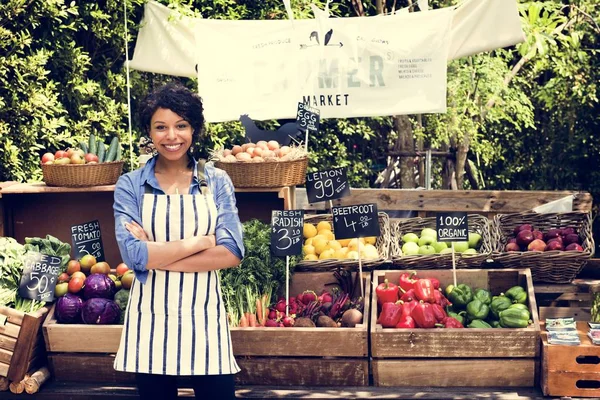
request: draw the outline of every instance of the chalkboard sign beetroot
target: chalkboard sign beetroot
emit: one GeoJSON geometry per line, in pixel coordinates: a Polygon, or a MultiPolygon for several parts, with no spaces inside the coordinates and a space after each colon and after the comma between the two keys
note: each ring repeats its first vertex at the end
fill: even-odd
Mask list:
{"type": "Polygon", "coordinates": [[[327,170],[306,174],[306,183],[307,195],[309,203],[313,203],[341,198],[350,195],[350,187],[347,178],[346,168],[335,168],[327,170]]]}
{"type": "Polygon", "coordinates": [[[380,234],[377,205],[373,203],[368,204],[354,205],[347,206],[333,207],[332,211],[334,230],[336,239],[347,239],[361,237],[379,236],[380,234]]]}
{"type": "Polygon", "coordinates": [[[320,119],[320,112],[318,109],[310,107],[301,102],[298,102],[297,117],[298,128],[303,131],[309,131],[313,133],[317,133],[319,129],[320,119]]]}
{"type": "Polygon", "coordinates": [[[447,212],[445,213],[437,213],[436,218],[437,242],[451,241],[468,241],[468,220],[466,212],[447,212]]]}
{"type": "Polygon", "coordinates": [[[48,302],[54,301],[54,292],[57,282],[57,278],[61,270],[62,259],[60,257],[50,256],[36,252],[29,252],[25,254],[23,271],[19,287],[19,297],[48,302]]]}
{"type": "Polygon", "coordinates": [[[285,211],[275,210],[272,212],[271,251],[275,256],[283,257],[286,256],[299,255],[302,251],[302,239],[304,219],[304,212],[301,210],[289,210],[285,211]]]}
{"type": "Polygon", "coordinates": [[[71,226],[71,233],[74,253],[74,258],[79,259],[88,254],[94,256],[97,262],[105,261],[105,257],[102,242],[100,225],[98,220],[93,221],[71,226]]]}

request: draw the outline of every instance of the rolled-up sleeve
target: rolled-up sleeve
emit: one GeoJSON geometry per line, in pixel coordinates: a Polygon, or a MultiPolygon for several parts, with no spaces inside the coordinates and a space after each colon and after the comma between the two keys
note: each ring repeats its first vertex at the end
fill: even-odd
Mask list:
{"type": "Polygon", "coordinates": [[[142,224],[140,212],[140,207],[137,200],[136,192],[136,188],[129,175],[123,175],[119,179],[116,185],[114,195],[114,204],[115,230],[116,238],[122,259],[131,268],[136,272],[136,276],[143,284],[147,274],[148,251],[146,242],[140,240],[134,237],[125,227],[125,223],[137,222],[141,226],[142,224]]]}
{"type": "Polygon", "coordinates": [[[224,246],[233,254],[241,260],[244,255],[244,251],[242,227],[239,217],[235,199],[234,187],[228,175],[223,170],[215,169],[216,190],[215,201],[218,212],[217,222],[215,234],[216,238],[216,244],[224,246]]]}

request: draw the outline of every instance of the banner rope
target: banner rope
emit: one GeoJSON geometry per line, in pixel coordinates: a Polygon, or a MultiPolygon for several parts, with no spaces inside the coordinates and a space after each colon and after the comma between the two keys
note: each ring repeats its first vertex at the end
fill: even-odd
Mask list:
{"type": "Polygon", "coordinates": [[[133,160],[133,143],[132,128],[131,105],[131,100],[130,77],[129,61],[128,48],[128,35],[127,12],[127,0],[123,0],[124,8],[124,20],[125,42],[125,56],[126,60],[125,64],[126,68],[126,77],[127,99],[128,125],[129,149],[130,168],[132,171],[134,167],[133,160]]]}

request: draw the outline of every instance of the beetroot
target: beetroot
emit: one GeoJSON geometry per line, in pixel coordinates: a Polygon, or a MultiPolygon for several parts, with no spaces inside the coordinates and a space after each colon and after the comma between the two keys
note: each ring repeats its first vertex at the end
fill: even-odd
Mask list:
{"type": "Polygon", "coordinates": [[[329,303],[333,302],[333,297],[329,292],[325,291],[323,291],[323,293],[319,296],[318,300],[322,303],[329,303]]]}
{"type": "Polygon", "coordinates": [[[294,322],[295,322],[293,318],[289,316],[287,316],[283,318],[282,322],[284,327],[290,327],[294,326],[294,322]]]}
{"type": "Polygon", "coordinates": [[[267,319],[266,323],[265,324],[266,327],[277,327],[279,326],[277,321],[274,319],[267,319]]]}
{"type": "Polygon", "coordinates": [[[318,301],[318,297],[315,292],[310,290],[307,290],[302,293],[302,298],[301,302],[305,305],[307,305],[314,301],[318,301]]]}

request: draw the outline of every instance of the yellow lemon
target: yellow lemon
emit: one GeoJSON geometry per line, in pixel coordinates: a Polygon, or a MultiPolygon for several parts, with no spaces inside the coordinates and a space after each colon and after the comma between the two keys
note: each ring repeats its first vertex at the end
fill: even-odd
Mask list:
{"type": "Polygon", "coordinates": [[[358,244],[360,240],[361,246],[361,250],[364,246],[364,242],[365,243],[363,238],[360,238],[358,241],[356,238],[352,239],[351,239],[348,245],[349,250],[353,250],[357,251],[358,249],[358,244]]]}
{"type": "Polygon", "coordinates": [[[307,239],[306,240],[304,243],[304,245],[312,245],[313,238],[312,237],[307,239]]]}
{"type": "Polygon", "coordinates": [[[327,238],[327,240],[334,240],[334,236],[332,232],[329,230],[321,230],[320,232],[319,230],[319,235],[323,236],[327,238]]]}
{"type": "Polygon", "coordinates": [[[359,257],[358,252],[356,251],[349,251],[346,255],[346,259],[358,259],[359,257]]]}
{"type": "Polygon", "coordinates": [[[329,249],[324,251],[319,255],[319,259],[329,259],[334,258],[334,250],[329,249]]]}
{"type": "Polygon", "coordinates": [[[371,244],[366,244],[364,248],[364,258],[367,259],[375,259],[379,258],[379,254],[377,248],[371,244]]]}
{"type": "Polygon", "coordinates": [[[331,231],[332,229],[331,225],[329,222],[325,221],[322,221],[318,223],[317,227],[317,231],[326,230],[327,230],[331,231]]]}
{"type": "Polygon", "coordinates": [[[377,238],[378,237],[373,236],[371,237],[366,237],[365,239],[365,243],[368,244],[375,245],[377,238]]]}
{"type": "Polygon", "coordinates": [[[304,260],[311,261],[315,261],[319,259],[317,255],[313,254],[307,254],[306,256],[305,254],[304,260]]]}
{"type": "Polygon", "coordinates": [[[345,259],[348,252],[348,248],[347,247],[343,247],[337,250],[336,250],[333,256],[333,258],[338,259],[345,259]]]}
{"type": "Polygon", "coordinates": [[[328,243],[329,248],[334,249],[332,250],[336,251],[342,248],[342,246],[338,241],[334,240],[330,240],[328,243]]]}
{"type": "Polygon", "coordinates": [[[327,240],[323,238],[319,238],[318,240],[316,239],[313,240],[312,245],[314,246],[316,255],[317,254],[321,254],[323,251],[327,250],[327,245],[328,241],[327,240]]]}
{"type": "Polygon", "coordinates": [[[337,241],[343,246],[341,247],[348,247],[349,244],[352,239],[341,239],[337,241]]]}
{"type": "Polygon", "coordinates": [[[315,247],[311,245],[306,245],[303,247],[303,251],[305,255],[311,254],[315,254],[315,247]]]}
{"type": "Polygon", "coordinates": [[[317,235],[317,229],[314,225],[309,223],[305,223],[303,229],[303,235],[305,239],[311,238],[317,235]]]}

